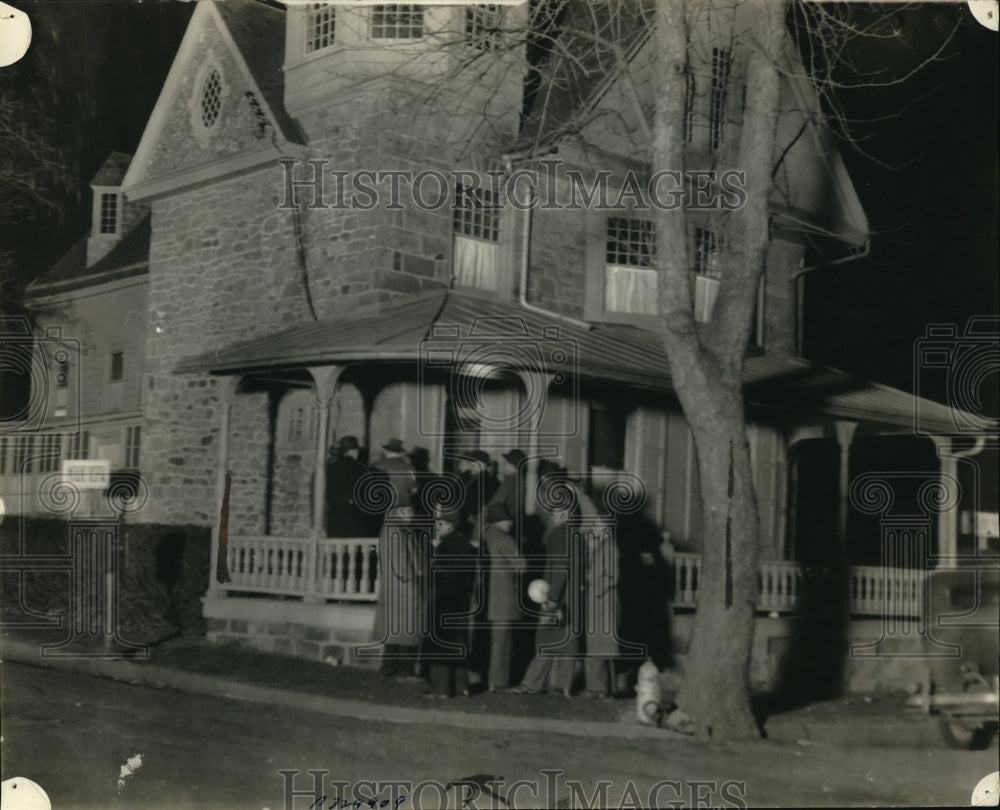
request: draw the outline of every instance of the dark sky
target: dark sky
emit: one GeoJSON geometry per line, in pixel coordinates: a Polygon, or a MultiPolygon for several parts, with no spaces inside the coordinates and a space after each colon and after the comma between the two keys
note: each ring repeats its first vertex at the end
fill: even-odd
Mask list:
{"type": "Polygon", "coordinates": [[[905,389],[913,386],[913,342],[925,334],[928,323],[957,323],[962,329],[969,315],[997,315],[998,305],[997,272],[997,159],[998,135],[997,34],[976,23],[964,3],[914,5],[896,16],[900,35],[860,48],[854,64],[867,72],[884,71],[876,80],[902,75],[934,54],[954,29],[954,34],[942,54],[901,85],[843,90],[839,100],[855,120],[858,149],[843,143],[842,153],[874,231],[870,259],[814,274],[809,283],[810,347],[818,359],[850,368],[905,389]]]}
{"type": "MultiPolygon", "coordinates": [[[[845,143],[841,150],[875,232],[870,259],[811,274],[807,284],[807,353],[815,358],[912,391],[913,344],[930,322],[964,323],[969,314],[997,313],[997,34],[978,25],[963,3],[916,4],[894,14],[878,40],[859,40],[850,57],[852,65],[881,78],[903,75],[933,54],[954,28],[955,32],[942,57],[899,86],[841,91],[837,97],[855,123],[852,135],[872,160],[845,143]]],[[[65,140],[76,157],[81,202],[62,225],[21,231],[35,253],[34,267],[53,260],[89,226],[87,182],[111,150],[134,151],[195,4],[181,2],[16,2],[34,18],[34,41],[29,55],[0,79],[17,83],[50,82],[61,96],[54,109],[64,128],[51,136],[65,140]]],[[[885,15],[888,5],[872,11],[858,4],[856,14],[866,20],[885,15]]],[[[18,234],[4,233],[0,237],[16,241],[18,234]]]]}

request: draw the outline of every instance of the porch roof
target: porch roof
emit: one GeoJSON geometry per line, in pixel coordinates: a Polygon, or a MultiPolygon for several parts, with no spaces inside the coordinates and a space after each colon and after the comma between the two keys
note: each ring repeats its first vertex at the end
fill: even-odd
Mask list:
{"type": "MultiPolygon", "coordinates": [[[[543,347],[539,353],[519,355],[529,370],[568,373],[582,380],[620,383],[639,388],[669,392],[674,390],[660,338],[651,330],[616,324],[593,324],[591,328],[519,305],[460,291],[435,291],[411,296],[342,317],[309,322],[184,359],[175,368],[176,373],[205,372],[226,375],[335,364],[420,361],[432,346],[468,341],[474,345],[522,340],[543,347]],[[571,350],[563,354],[548,350],[557,340],[571,350]]],[[[919,409],[921,429],[944,434],[956,433],[953,408],[796,357],[749,357],[744,368],[744,388],[748,405],[775,414],[828,416],[912,428],[919,409]]]]}

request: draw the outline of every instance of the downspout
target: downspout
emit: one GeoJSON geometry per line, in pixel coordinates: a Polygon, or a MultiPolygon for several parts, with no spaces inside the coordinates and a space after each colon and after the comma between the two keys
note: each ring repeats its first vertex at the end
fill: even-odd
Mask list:
{"type": "Polygon", "coordinates": [[[796,305],[795,333],[795,347],[797,356],[802,356],[802,350],[804,310],[803,297],[800,280],[807,273],[817,270],[844,264],[868,257],[871,247],[871,239],[866,239],[863,247],[859,250],[846,256],[824,263],[802,268],[793,275],[793,281],[796,305]]]}
{"type": "MultiPolygon", "coordinates": [[[[520,306],[529,311],[548,317],[557,319],[583,329],[590,330],[593,325],[587,322],[530,304],[527,300],[527,286],[532,218],[532,213],[535,204],[534,187],[529,184],[529,197],[528,204],[523,207],[524,214],[518,300],[520,306]]],[[[523,159],[529,155],[516,154],[502,156],[506,164],[507,172],[511,172],[513,160],[523,159]]]]}

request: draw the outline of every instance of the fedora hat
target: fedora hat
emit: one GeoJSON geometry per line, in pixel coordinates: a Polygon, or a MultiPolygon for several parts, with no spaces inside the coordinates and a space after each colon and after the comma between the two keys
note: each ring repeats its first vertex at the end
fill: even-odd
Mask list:
{"type": "Polygon", "coordinates": [[[501,456],[507,461],[516,466],[517,466],[528,457],[520,449],[514,448],[501,456]]]}
{"type": "Polygon", "coordinates": [[[340,451],[344,452],[355,449],[359,449],[360,446],[356,437],[351,435],[347,435],[339,439],[338,446],[340,451]]]}
{"type": "Polygon", "coordinates": [[[394,437],[389,440],[386,444],[382,445],[382,448],[387,451],[399,453],[404,452],[404,446],[402,440],[394,437]]]}

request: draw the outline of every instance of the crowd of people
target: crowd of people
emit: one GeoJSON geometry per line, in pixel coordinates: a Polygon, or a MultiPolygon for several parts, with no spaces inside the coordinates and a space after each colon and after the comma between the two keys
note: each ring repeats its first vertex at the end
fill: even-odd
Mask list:
{"type": "Polygon", "coordinates": [[[430,509],[419,490],[427,481],[400,440],[391,438],[370,470],[360,462],[358,440],[348,435],[339,441],[340,458],[327,468],[327,529],[329,537],[371,535],[378,520],[380,583],[373,638],[384,643],[381,674],[403,680],[427,679],[429,695],[444,698],[486,690],[532,695],[547,692],[603,698],[616,691],[616,677],[633,672],[649,657],[660,669],[670,662],[669,591],[672,578],[662,553],[660,530],[634,509],[628,514],[603,513],[594,505],[601,493],[550,461],[537,465],[534,515],[526,512],[527,456],[516,448],[501,455],[497,464],[483,450],[471,450],[456,461],[461,494],[445,508],[430,509]],[[358,482],[370,474],[370,481],[382,478],[391,489],[391,505],[378,516],[358,502],[358,482]]]}

